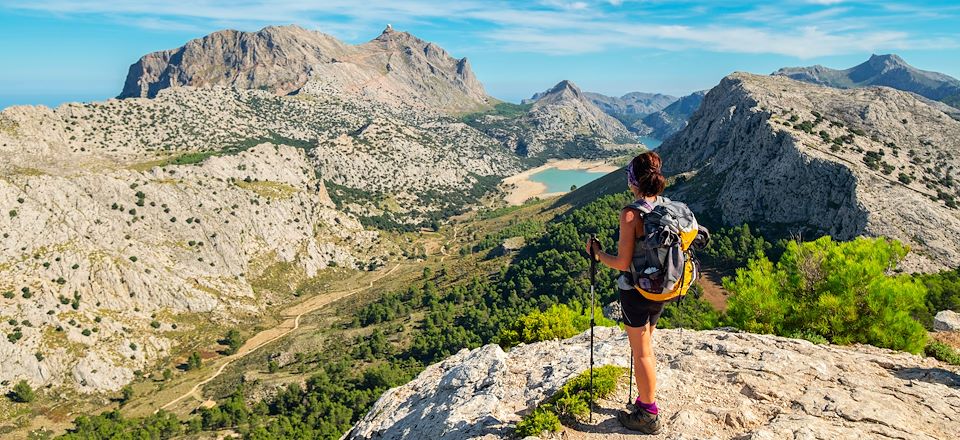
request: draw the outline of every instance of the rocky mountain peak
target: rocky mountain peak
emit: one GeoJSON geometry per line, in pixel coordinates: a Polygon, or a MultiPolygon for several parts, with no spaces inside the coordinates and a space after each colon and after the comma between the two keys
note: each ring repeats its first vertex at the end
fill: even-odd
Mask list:
{"type": "Polygon", "coordinates": [[[581,100],[585,100],[584,95],[578,86],[569,80],[562,80],[554,86],[542,92],[537,92],[528,99],[523,100],[522,103],[527,104],[539,102],[544,103],[553,103],[561,101],[581,100]]]}
{"type": "Polygon", "coordinates": [[[380,35],[370,41],[373,42],[396,42],[423,46],[431,43],[429,43],[421,39],[406,31],[398,31],[388,24],[386,28],[382,31],[380,35]]]}
{"type": "Polygon", "coordinates": [[[548,94],[560,94],[569,93],[576,97],[582,96],[580,88],[570,80],[562,80],[549,91],[548,94]]]}
{"type": "Polygon", "coordinates": [[[124,87],[118,98],[143,97],[154,98],[160,90],[185,86],[202,87],[222,86],[246,89],[266,89],[278,94],[287,94],[299,88],[307,81],[313,65],[330,62],[348,51],[349,47],[331,36],[315,31],[310,31],[294,25],[266,27],[254,33],[232,30],[221,30],[191,41],[179,48],[156,52],[144,56],[130,67],[124,87]]]}
{"type": "Polygon", "coordinates": [[[870,65],[888,67],[909,67],[905,60],[898,55],[894,54],[884,54],[882,55],[872,54],[866,63],[870,65]]]}
{"type": "Polygon", "coordinates": [[[290,26],[270,26],[255,32],[223,30],[189,42],[180,48],[148,54],[131,66],[120,98],[139,97],[154,98],[160,90],[187,86],[204,88],[217,87],[267,90],[279,95],[298,93],[333,95],[346,99],[375,101],[393,106],[400,105],[442,112],[459,113],[487,108],[489,98],[465,59],[454,59],[441,47],[388,25],[378,37],[366,43],[354,46],[343,43],[331,36],[290,24],[290,26]]]}

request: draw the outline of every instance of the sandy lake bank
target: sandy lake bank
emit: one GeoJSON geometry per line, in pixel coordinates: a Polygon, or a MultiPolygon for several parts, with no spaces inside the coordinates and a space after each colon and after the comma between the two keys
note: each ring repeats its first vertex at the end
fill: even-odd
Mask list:
{"type": "Polygon", "coordinates": [[[531,176],[548,169],[569,170],[581,170],[599,173],[609,173],[620,168],[606,161],[587,161],[579,159],[565,159],[563,160],[552,160],[541,166],[527,170],[504,179],[502,185],[508,191],[504,201],[511,205],[519,205],[533,197],[545,197],[563,194],[563,192],[547,193],[547,186],[543,183],[530,180],[531,176]]]}

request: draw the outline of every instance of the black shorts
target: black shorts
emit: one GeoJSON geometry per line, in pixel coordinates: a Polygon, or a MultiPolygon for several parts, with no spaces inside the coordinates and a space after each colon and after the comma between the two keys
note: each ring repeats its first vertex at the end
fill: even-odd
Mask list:
{"type": "Polygon", "coordinates": [[[620,303],[622,308],[624,324],[630,327],[643,327],[649,324],[654,327],[663,311],[665,304],[664,302],[653,301],[643,297],[637,290],[624,290],[620,289],[620,303]]]}

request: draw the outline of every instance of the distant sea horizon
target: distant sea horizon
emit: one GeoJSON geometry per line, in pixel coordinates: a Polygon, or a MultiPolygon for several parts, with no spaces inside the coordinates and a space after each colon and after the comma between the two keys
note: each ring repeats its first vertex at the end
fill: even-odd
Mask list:
{"type": "Polygon", "coordinates": [[[12,106],[29,105],[43,105],[51,108],[55,108],[63,104],[75,102],[82,103],[87,103],[107,100],[116,97],[119,92],[116,91],[112,92],[90,93],[79,94],[71,93],[57,93],[43,94],[39,93],[21,94],[0,94],[0,111],[12,106]]]}

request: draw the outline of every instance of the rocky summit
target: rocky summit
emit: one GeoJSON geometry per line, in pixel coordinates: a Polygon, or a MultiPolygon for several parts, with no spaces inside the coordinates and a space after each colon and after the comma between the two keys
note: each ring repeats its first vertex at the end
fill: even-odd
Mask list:
{"type": "MultiPolygon", "coordinates": [[[[657,330],[653,337],[658,366],[658,401],[665,427],[656,439],[703,439],[857,438],[952,439],[960,427],[960,376],[957,369],[934,360],[868,346],[838,347],[773,336],[719,331],[657,330]]],[[[516,423],[573,377],[589,368],[589,332],[570,339],[518,346],[505,353],[497,344],[464,351],[428,368],[408,384],[389,390],[344,438],[350,439],[430,438],[434,439],[511,438],[516,423]]],[[[593,420],[567,421],[556,439],[616,439],[637,438],[616,421],[616,411],[627,407],[628,379],[622,376],[616,394],[598,402],[593,420]]],[[[629,346],[625,332],[616,328],[597,328],[595,346],[596,365],[628,366],[629,346]]]]}
{"type": "Polygon", "coordinates": [[[960,265],[960,217],[956,171],[960,161],[960,123],[910,93],[888,88],[839,89],[808,84],[780,76],[765,76],[737,73],[724,78],[706,97],[686,128],[668,140],[658,150],[663,157],[666,171],[676,175],[672,195],[689,203],[696,210],[727,224],[763,224],[772,230],[807,238],[826,233],[838,239],[849,239],[860,235],[883,236],[899,239],[913,249],[904,266],[910,270],[929,270],[960,265]]]}
{"type": "Polygon", "coordinates": [[[468,124],[499,140],[508,148],[523,156],[530,157],[565,157],[576,156],[585,157],[623,154],[637,147],[636,139],[621,122],[600,110],[572,81],[564,80],[547,90],[536,94],[519,106],[511,104],[500,104],[494,112],[481,113],[467,118],[468,124]]]}
{"type": "Polygon", "coordinates": [[[191,41],[179,48],[148,54],[131,66],[120,97],[155,97],[159,91],[168,88],[188,86],[198,87],[225,86],[244,89],[264,89],[280,95],[302,92],[331,94],[356,99],[371,99],[382,103],[411,106],[424,110],[451,112],[472,111],[488,107],[490,99],[474,75],[466,58],[455,59],[440,47],[388,26],[381,35],[370,42],[354,46],[343,43],[331,36],[291,25],[267,27],[257,32],[221,31],[191,41]]]}

